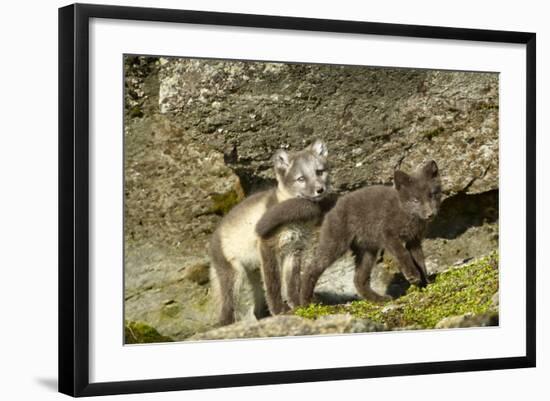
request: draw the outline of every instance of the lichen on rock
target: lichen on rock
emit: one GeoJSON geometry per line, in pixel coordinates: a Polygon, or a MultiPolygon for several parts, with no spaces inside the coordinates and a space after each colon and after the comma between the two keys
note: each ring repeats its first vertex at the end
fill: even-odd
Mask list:
{"type": "Polygon", "coordinates": [[[156,329],[150,326],[145,323],[141,322],[126,321],[124,330],[125,334],[125,344],[133,344],[154,343],[169,342],[173,341],[170,337],[164,336],[159,333],[156,329]]]}
{"type": "Polygon", "coordinates": [[[321,317],[315,321],[296,316],[279,315],[279,316],[270,317],[257,321],[242,321],[234,324],[209,331],[192,336],[187,340],[202,340],[248,338],[275,337],[328,334],[359,333],[382,331],[386,328],[382,325],[367,319],[356,318],[349,315],[334,315],[321,317]]]}

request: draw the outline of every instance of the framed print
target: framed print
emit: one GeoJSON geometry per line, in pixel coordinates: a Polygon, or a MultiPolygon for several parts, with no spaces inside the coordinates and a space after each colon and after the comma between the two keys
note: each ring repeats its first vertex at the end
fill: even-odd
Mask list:
{"type": "Polygon", "coordinates": [[[530,367],[535,366],[535,34],[531,33],[193,11],[76,4],[59,9],[59,391],[74,396],[84,396],[530,367]]]}

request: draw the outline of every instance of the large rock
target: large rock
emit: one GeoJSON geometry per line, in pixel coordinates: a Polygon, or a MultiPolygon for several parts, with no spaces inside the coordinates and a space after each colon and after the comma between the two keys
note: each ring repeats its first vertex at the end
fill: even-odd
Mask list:
{"type": "MultiPolygon", "coordinates": [[[[127,241],[138,243],[152,241],[189,250],[190,246],[189,238],[193,238],[193,247],[197,241],[206,237],[212,232],[224,211],[227,201],[229,206],[239,201],[244,195],[240,186],[239,178],[224,163],[223,155],[205,144],[198,143],[186,137],[183,132],[168,120],[154,116],[128,122],[125,132],[125,236],[127,241]]],[[[195,254],[197,249],[191,249],[195,254]]]]}
{"type": "Polygon", "coordinates": [[[468,314],[463,315],[446,317],[437,323],[435,327],[437,329],[460,328],[480,327],[497,326],[499,325],[499,316],[497,312],[487,313],[478,315],[468,314]]]}
{"type": "Polygon", "coordinates": [[[324,316],[314,320],[303,318],[296,316],[280,316],[270,317],[257,321],[243,321],[192,336],[188,340],[203,340],[245,338],[274,337],[325,334],[359,333],[381,331],[386,328],[382,325],[366,319],[361,319],[341,314],[343,315],[336,315],[324,316]]]}
{"type": "Polygon", "coordinates": [[[160,110],[181,125],[194,140],[211,145],[221,152],[233,151],[232,165],[252,188],[258,179],[271,179],[269,160],[275,149],[282,147],[299,148],[318,136],[328,141],[333,168],[334,184],[338,190],[348,190],[367,184],[391,182],[394,167],[409,169],[431,157],[440,164],[446,194],[479,193],[498,188],[498,74],[404,69],[355,67],[182,59],[170,59],[163,62],[160,68],[160,110]]]}
{"type": "Polygon", "coordinates": [[[212,328],[216,320],[214,303],[209,295],[209,287],[203,271],[208,267],[209,261],[205,251],[201,251],[196,257],[189,256],[168,247],[162,247],[157,244],[149,244],[135,247],[127,246],[125,269],[125,319],[132,321],[140,321],[145,322],[154,327],[161,335],[168,336],[176,340],[182,340],[198,332],[212,328]]]}
{"type": "Polygon", "coordinates": [[[212,303],[208,293],[208,243],[210,236],[224,213],[244,197],[238,176],[225,164],[223,154],[209,146],[192,140],[182,129],[159,113],[158,104],[159,92],[158,71],[159,59],[132,57],[126,60],[125,179],[124,221],[125,225],[125,318],[132,320],[147,322],[164,335],[180,340],[194,333],[211,328],[215,320],[212,303]]]}

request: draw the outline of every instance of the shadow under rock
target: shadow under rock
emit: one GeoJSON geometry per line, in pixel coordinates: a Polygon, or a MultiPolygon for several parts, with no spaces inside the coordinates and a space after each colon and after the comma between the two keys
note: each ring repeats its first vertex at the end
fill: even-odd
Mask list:
{"type": "Polygon", "coordinates": [[[493,223],[498,221],[499,209],[499,190],[491,190],[486,192],[478,194],[468,194],[460,193],[446,199],[442,202],[440,210],[435,220],[429,225],[426,238],[435,238],[454,239],[458,237],[470,228],[482,226],[486,223],[493,223]]]}

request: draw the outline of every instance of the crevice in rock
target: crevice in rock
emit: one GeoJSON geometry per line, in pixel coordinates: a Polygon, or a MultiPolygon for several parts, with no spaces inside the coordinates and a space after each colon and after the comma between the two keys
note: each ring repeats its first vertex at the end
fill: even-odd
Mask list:
{"type": "Polygon", "coordinates": [[[483,172],[478,176],[473,177],[468,183],[461,191],[462,193],[466,193],[473,184],[478,180],[483,179],[486,175],[490,167],[490,165],[486,167],[485,167],[483,172]]]}
{"type": "Polygon", "coordinates": [[[260,176],[256,175],[247,169],[237,168],[230,166],[233,170],[235,174],[239,177],[240,183],[245,195],[246,196],[271,188],[275,187],[277,184],[277,180],[269,178],[264,178],[260,176]]]}
{"type": "Polygon", "coordinates": [[[472,227],[479,227],[486,223],[494,223],[498,221],[499,190],[491,190],[477,194],[467,194],[462,192],[448,198],[443,201],[437,218],[432,222],[428,228],[427,238],[437,238],[452,239],[456,238],[472,227]]]}

